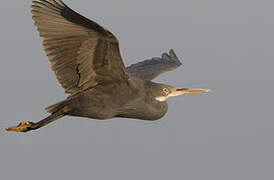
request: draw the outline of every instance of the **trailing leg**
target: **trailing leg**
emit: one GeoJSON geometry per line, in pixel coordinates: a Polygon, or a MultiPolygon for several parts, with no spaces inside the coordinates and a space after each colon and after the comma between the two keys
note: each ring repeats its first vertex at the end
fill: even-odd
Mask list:
{"type": "Polygon", "coordinates": [[[5,130],[9,131],[22,132],[27,132],[33,130],[35,130],[47,125],[48,124],[59,119],[67,114],[64,110],[61,110],[52,114],[46,118],[36,123],[26,121],[22,122],[16,126],[10,127],[5,130]]]}

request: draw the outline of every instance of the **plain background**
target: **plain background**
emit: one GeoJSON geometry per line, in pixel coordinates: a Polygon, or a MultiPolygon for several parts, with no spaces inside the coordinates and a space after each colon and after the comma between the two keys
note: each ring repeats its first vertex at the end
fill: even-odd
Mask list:
{"type": "Polygon", "coordinates": [[[182,58],[184,66],[161,76],[155,80],[178,87],[209,88],[214,89],[210,94],[190,95],[169,99],[169,110],[165,117],[158,121],[153,122],[125,119],[116,119],[108,121],[98,121],[84,118],[66,117],[42,129],[25,134],[10,133],[3,131],[6,127],[17,124],[20,120],[38,121],[48,115],[43,108],[67,97],[57,82],[42,48],[41,41],[31,18],[30,7],[31,1],[13,0],[1,1],[0,12],[0,56],[1,60],[0,73],[1,90],[0,99],[1,113],[0,130],[0,179],[9,180],[20,179],[25,180],[74,179],[157,180],[176,179],[199,180],[272,180],[274,176],[274,120],[273,115],[274,85],[273,81],[274,51],[274,2],[265,0],[206,0],[117,0],[113,1],[97,0],[65,0],[67,4],[75,10],[99,23],[114,33],[120,40],[121,51],[126,65],[142,60],[160,55],[173,47],[178,56],[182,58]]]}

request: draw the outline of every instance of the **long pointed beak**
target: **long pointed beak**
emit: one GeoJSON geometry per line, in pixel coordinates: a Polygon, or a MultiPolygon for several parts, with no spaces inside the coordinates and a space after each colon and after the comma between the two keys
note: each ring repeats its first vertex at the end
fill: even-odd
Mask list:
{"type": "Polygon", "coordinates": [[[185,94],[200,93],[207,93],[211,91],[210,89],[192,89],[184,88],[182,89],[175,89],[177,90],[173,92],[172,91],[171,96],[177,96],[185,94]]]}

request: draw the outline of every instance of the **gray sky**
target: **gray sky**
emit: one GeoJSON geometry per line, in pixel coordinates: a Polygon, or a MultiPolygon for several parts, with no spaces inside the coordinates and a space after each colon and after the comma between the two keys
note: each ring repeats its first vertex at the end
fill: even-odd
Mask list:
{"type": "Polygon", "coordinates": [[[97,121],[90,119],[71,117],[66,117],[37,131],[26,134],[6,133],[3,129],[22,120],[37,121],[47,116],[44,107],[66,98],[61,87],[57,82],[42,48],[41,41],[31,19],[30,7],[31,1],[1,1],[0,12],[1,31],[0,36],[1,61],[0,72],[1,91],[0,152],[0,179],[11,180],[18,179],[37,180],[60,179],[73,180],[78,179],[157,180],[176,179],[199,180],[253,180],[274,178],[274,120],[273,115],[274,85],[273,81],[274,53],[274,14],[272,1],[238,0],[223,1],[219,0],[171,0],[167,1],[155,0],[117,0],[113,1],[95,0],[90,1],[80,0],[65,0],[67,4],[75,10],[96,21],[114,33],[120,40],[121,51],[126,65],[159,55],[173,47],[178,56],[182,58],[184,66],[164,75],[155,80],[178,87],[209,88],[214,90],[211,94],[187,95],[168,100],[169,110],[165,117],[158,121],[150,122],[126,119],[116,119],[108,121],[97,121]]]}

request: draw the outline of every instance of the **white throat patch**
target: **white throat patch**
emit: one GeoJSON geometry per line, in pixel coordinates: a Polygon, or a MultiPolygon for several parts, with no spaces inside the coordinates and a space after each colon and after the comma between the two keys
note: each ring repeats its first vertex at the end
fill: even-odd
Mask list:
{"type": "Polygon", "coordinates": [[[168,97],[169,96],[164,97],[166,96],[162,96],[154,98],[158,101],[162,102],[166,100],[168,97]]]}

